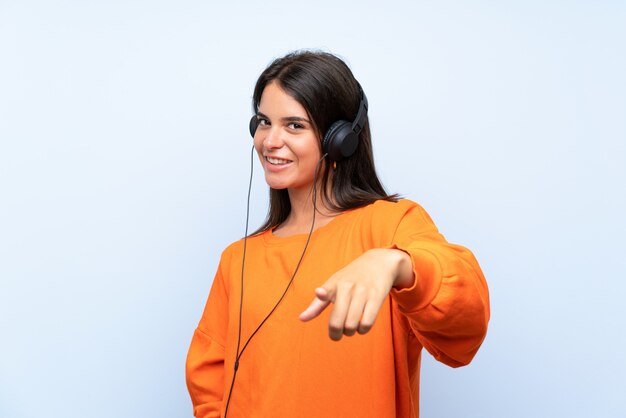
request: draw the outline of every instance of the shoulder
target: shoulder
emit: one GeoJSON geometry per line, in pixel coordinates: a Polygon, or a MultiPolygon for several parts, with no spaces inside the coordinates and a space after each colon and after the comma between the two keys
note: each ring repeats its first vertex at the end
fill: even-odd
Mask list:
{"type": "Polygon", "coordinates": [[[396,202],[383,200],[378,200],[372,204],[364,208],[363,208],[371,217],[373,221],[383,221],[386,223],[391,223],[395,220],[399,221],[403,218],[408,215],[424,218],[425,221],[431,221],[429,216],[423,207],[414,201],[407,199],[400,199],[396,202]]]}
{"type": "Polygon", "coordinates": [[[373,210],[377,212],[390,214],[406,212],[418,204],[408,199],[400,199],[396,202],[392,201],[382,200],[378,200],[371,205],[373,210]]]}
{"type": "Polygon", "coordinates": [[[243,254],[244,250],[249,251],[251,247],[256,247],[262,240],[262,235],[266,232],[262,232],[255,235],[248,236],[246,239],[242,238],[235,241],[230,244],[222,251],[220,259],[220,265],[230,265],[232,260],[235,259],[240,261],[243,254]]]}
{"type": "Polygon", "coordinates": [[[346,211],[352,216],[359,217],[364,217],[366,218],[373,217],[398,216],[408,212],[418,206],[418,204],[408,199],[401,199],[394,201],[379,199],[374,202],[358,208],[346,211]]]}
{"type": "Polygon", "coordinates": [[[430,227],[435,224],[428,212],[419,204],[414,201],[407,199],[401,199],[395,202],[380,200],[376,202],[372,205],[372,218],[373,222],[379,222],[397,227],[401,224],[411,224],[415,226],[420,225],[430,227]]]}
{"type": "Polygon", "coordinates": [[[348,216],[353,229],[358,230],[361,237],[372,241],[376,245],[381,246],[389,244],[397,232],[407,222],[411,224],[428,222],[428,216],[422,207],[415,202],[408,199],[401,199],[395,202],[394,201],[378,200],[366,206],[350,211],[348,216]]]}

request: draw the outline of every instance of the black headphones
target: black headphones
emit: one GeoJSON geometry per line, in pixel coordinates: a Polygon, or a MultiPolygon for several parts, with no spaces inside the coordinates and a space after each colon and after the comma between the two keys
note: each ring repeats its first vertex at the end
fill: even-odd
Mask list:
{"type": "MultiPolygon", "coordinates": [[[[326,132],[322,141],[322,153],[327,154],[331,161],[339,161],[354,154],[358,146],[358,136],[366,123],[368,108],[368,101],[360,85],[357,82],[360,96],[360,100],[359,109],[353,122],[343,120],[339,120],[333,123],[326,132]]],[[[254,137],[259,122],[257,116],[253,115],[249,124],[250,136],[254,137]]]]}

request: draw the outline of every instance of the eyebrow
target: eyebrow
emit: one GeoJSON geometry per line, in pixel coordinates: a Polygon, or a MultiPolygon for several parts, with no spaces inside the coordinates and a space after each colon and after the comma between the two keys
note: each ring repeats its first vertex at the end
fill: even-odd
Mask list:
{"type": "MultiPolygon", "coordinates": [[[[286,122],[305,122],[311,124],[311,122],[307,119],[302,117],[294,116],[290,116],[288,117],[284,117],[280,119],[281,121],[286,122]]],[[[261,112],[257,112],[257,117],[259,117],[270,120],[270,118],[261,112]]]]}

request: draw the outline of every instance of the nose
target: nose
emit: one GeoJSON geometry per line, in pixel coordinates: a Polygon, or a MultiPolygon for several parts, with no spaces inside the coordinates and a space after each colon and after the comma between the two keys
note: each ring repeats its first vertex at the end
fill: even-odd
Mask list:
{"type": "Polygon", "coordinates": [[[265,136],[263,140],[263,144],[265,148],[269,150],[272,149],[278,149],[282,147],[284,143],[280,129],[272,126],[264,132],[265,136]]]}

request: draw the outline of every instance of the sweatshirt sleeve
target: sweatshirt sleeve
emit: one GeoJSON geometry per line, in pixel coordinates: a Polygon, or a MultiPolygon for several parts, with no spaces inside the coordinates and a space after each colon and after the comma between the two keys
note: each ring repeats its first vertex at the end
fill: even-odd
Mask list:
{"type": "Polygon", "coordinates": [[[194,416],[198,418],[208,418],[219,417],[222,404],[224,388],[224,355],[225,337],[228,324],[228,296],[222,273],[222,262],[216,273],[202,317],[194,333],[189,350],[186,363],[186,383],[192,400],[194,416]]]}
{"type": "Polygon", "coordinates": [[[473,358],[485,337],[489,318],[489,298],[487,285],[479,264],[472,253],[465,247],[448,243],[438,230],[425,210],[415,203],[403,216],[396,230],[391,246],[410,254],[416,281],[411,287],[399,290],[392,289],[391,296],[397,304],[399,310],[407,319],[411,329],[422,345],[439,361],[453,367],[467,365],[473,358]]]}

